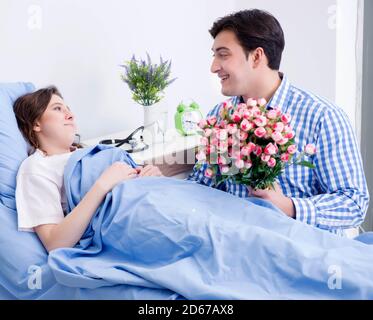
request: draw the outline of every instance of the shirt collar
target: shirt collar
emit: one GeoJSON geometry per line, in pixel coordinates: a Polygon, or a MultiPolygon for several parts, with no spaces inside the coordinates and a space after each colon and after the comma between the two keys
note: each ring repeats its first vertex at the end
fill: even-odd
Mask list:
{"type": "Polygon", "coordinates": [[[290,95],[290,89],[291,85],[289,81],[286,76],[282,73],[280,72],[279,74],[282,79],[281,85],[279,87],[276,91],[272,98],[270,100],[267,105],[267,108],[271,108],[278,107],[280,110],[285,111],[289,101],[290,95]]]}
{"type": "MultiPolygon", "coordinates": [[[[289,81],[285,75],[283,73],[279,72],[280,77],[282,80],[280,85],[273,96],[270,100],[267,105],[267,109],[271,109],[275,107],[277,107],[281,110],[286,110],[286,108],[288,104],[290,93],[290,89],[291,85],[289,81]]],[[[234,97],[233,103],[236,105],[239,103],[244,103],[243,98],[242,96],[241,96],[234,97]]]]}

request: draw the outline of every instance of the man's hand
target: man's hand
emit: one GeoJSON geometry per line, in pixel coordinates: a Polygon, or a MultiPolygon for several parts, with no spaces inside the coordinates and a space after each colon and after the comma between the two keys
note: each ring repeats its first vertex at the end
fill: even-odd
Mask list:
{"type": "Polygon", "coordinates": [[[140,167],[136,168],[136,169],[138,173],[138,177],[142,177],[159,176],[157,177],[163,176],[162,172],[160,171],[158,167],[152,165],[148,165],[144,167],[140,167]]]}
{"type": "Polygon", "coordinates": [[[264,199],[269,201],[281,210],[287,215],[292,218],[295,218],[296,214],[294,205],[292,200],[284,195],[280,186],[276,183],[274,185],[275,189],[261,190],[256,190],[249,188],[249,194],[256,197],[264,199]]]}

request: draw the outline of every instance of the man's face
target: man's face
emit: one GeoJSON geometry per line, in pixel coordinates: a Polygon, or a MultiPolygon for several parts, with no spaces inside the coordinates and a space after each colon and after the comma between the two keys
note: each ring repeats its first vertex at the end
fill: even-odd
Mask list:
{"type": "Polygon", "coordinates": [[[222,94],[226,96],[241,96],[246,95],[253,82],[254,74],[251,59],[251,54],[247,59],[243,49],[235,35],[232,31],[225,30],[219,33],[214,40],[214,43],[212,49],[214,53],[213,61],[211,67],[211,72],[216,73],[221,80],[222,90],[222,94]]]}

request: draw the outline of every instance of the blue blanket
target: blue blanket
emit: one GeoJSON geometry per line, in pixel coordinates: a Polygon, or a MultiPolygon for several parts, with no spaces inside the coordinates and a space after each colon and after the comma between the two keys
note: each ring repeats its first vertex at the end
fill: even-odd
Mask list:
{"type": "MultiPolygon", "coordinates": [[[[108,287],[123,284],[143,288],[162,289],[174,292],[187,299],[373,299],[373,246],[353,240],[342,238],[299,222],[289,218],[269,203],[258,198],[240,199],[222,191],[210,188],[191,182],[169,178],[147,177],[126,181],[116,186],[107,196],[95,214],[81,241],[73,248],[56,249],[50,253],[48,262],[58,282],[69,287],[90,288],[108,287]]],[[[95,147],[76,151],[70,159],[65,171],[65,184],[70,210],[76,206],[105,168],[115,161],[123,161],[131,165],[135,165],[128,155],[122,150],[99,145],[95,147]]]]}

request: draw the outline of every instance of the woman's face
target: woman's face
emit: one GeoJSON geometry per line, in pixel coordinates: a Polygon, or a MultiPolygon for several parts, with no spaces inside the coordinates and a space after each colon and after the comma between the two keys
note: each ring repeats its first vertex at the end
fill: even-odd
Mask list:
{"type": "Polygon", "coordinates": [[[41,144],[49,144],[51,143],[59,147],[67,147],[71,146],[74,140],[77,130],[74,117],[69,108],[67,107],[62,98],[57,95],[53,95],[46,109],[39,120],[35,123],[34,129],[41,144]]]}

